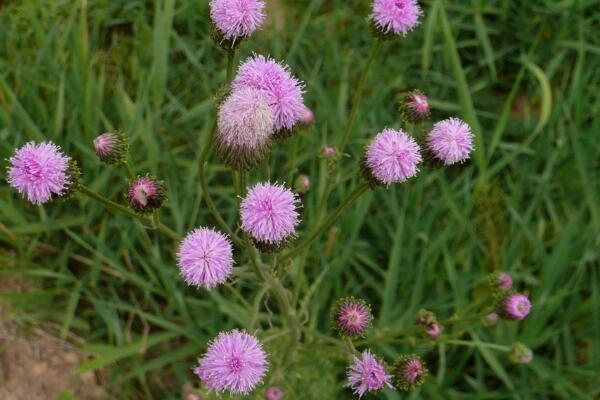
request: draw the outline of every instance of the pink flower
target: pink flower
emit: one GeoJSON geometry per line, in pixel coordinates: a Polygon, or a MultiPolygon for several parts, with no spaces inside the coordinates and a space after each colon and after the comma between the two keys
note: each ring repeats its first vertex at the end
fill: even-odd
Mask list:
{"type": "Polygon", "coordinates": [[[295,234],[295,228],[299,221],[299,215],[296,209],[298,201],[298,196],[282,185],[266,183],[259,183],[250,189],[246,196],[241,202],[241,215],[242,229],[251,235],[255,242],[271,245],[276,248],[282,244],[295,234]]]}
{"type": "Polygon", "coordinates": [[[257,29],[261,26],[265,19],[266,15],[264,11],[265,6],[265,2],[261,0],[211,0],[210,7],[210,16],[218,31],[222,34],[224,39],[232,40],[234,44],[236,39],[248,37],[257,29]]]}
{"type": "Polygon", "coordinates": [[[450,118],[443,121],[436,123],[427,138],[427,145],[429,150],[446,165],[450,165],[467,160],[474,148],[473,143],[473,135],[468,125],[460,119],[450,118]]]}
{"type": "Polygon", "coordinates": [[[15,151],[15,155],[9,159],[10,165],[8,169],[8,183],[29,200],[33,204],[40,205],[50,200],[54,196],[62,196],[67,190],[72,182],[69,175],[69,168],[70,158],[62,154],[60,147],[50,142],[36,143],[31,141],[15,151]]]}
{"type": "Polygon", "coordinates": [[[352,388],[355,394],[358,394],[360,398],[367,392],[372,392],[380,390],[386,385],[390,388],[394,387],[390,384],[391,376],[386,373],[383,363],[371,354],[369,350],[365,350],[362,354],[362,359],[353,355],[353,364],[349,367],[348,374],[348,386],[352,388]]]}
{"type": "Polygon", "coordinates": [[[123,133],[118,132],[116,133],[104,133],[96,137],[93,141],[95,151],[100,160],[108,164],[125,163],[127,159],[129,146],[127,138],[123,133]]]}
{"type": "Polygon", "coordinates": [[[512,285],[512,277],[508,274],[504,272],[501,272],[498,276],[498,280],[497,282],[499,287],[504,290],[508,290],[511,289],[512,285]]]}
{"type": "Polygon", "coordinates": [[[233,394],[247,394],[261,382],[267,370],[267,355],[258,339],[247,333],[233,330],[228,332],[222,332],[210,343],[206,354],[199,360],[199,364],[195,371],[196,375],[207,385],[209,389],[218,392],[229,391],[233,394]]]}
{"type": "Polygon", "coordinates": [[[251,88],[264,91],[267,102],[272,111],[275,131],[290,130],[305,114],[305,107],[303,101],[303,84],[290,74],[289,67],[274,60],[260,55],[254,55],[246,60],[239,68],[237,75],[232,84],[233,89],[251,88]]]}
{"type": "Polygon", "coordinates": [[[233,169],[240,170],[248,170],[254,168],[266,155],[270,147],[270,142],[273,131],[273,121],[271,111],[266,102],[265,95],[259,90],[248,88],[242,88],[233,92],[224,102],[219,109],[217,131],[215,139],[217,152],[226,165],[233,169]]]}
{"type": "Polygon", "coordinates": [[[529,313],[531,308],[531,304],[527,296],[520,293],[509,295],[503,298],[499,306],[498,313],[503,319],[510,320],[521,320],[525,318],[529,313]]]}
{"type": "Polygon", "coordinates": [[[305,106],[304,107],[304,111],[300,117],[300,121],[303,125],[307,126],[313,123],[314,119],[314,115],[311,109],[305,106]]]}
{"type": "Polygon", "coordinates": [[[230,275],[234,264],[232,247],[231,243],[225,235],[208,228],[200,228],[194,230],[188,234],[182,242],[177,253],[178,264],[180,269],[181,274],[189,285],[193,285],[210,289],[225,282],[230,275]]]}
{"type": "Polygon", "coordinates": [[[425,327],[425,332],[428,338],[432,339],[436,339],[437,338],[441,335],[442,331],[442,329],[439,323],[435,322],[431,324],[430,324],[425,327]]]}
{"type": "Polygon", "coordinates": [[[399,358],[394,365],[394,373],[393,373],[396,385],[403,390],[408,390],[413,389],[423,383],[428,373],[428,371],[424,363],[421,358],[415,355],[404,355],[399,358]]]}
{"type": "Polygon", "coordinates": [[[154,177],[148,175],[146,176],[136,178],[130,185],[128,192],[128,198],[130,206],[137,212],[143,214],[152,212],[152,211],[161,207],[166,198],[166,191],[163,184],[154,177]]]}
{"type": "Polygon", "coordinates": [[[355,298],[351,296],[338,300],[333,310],[333,320],[334,326],[342,337],[356,337],[363,336],[368,328],[369,328],[373,318],[370,307],[364,300],[355,298]]]}
{"type": "Polygon", "coordinates": [[[279,387],[275,386],[270,386],[272,387],[267,388],[265,392],[265,400],[281,400],[283,397],[283,393],[281,389],[279,387]]]}
{"type": "Polygon", "coordinates": [[[405,35],[419,24],[419,18],[422,14],[422,11],[418,5],[416,0],[374,0],[373,4],[372,13],[370,17],[380,31],[385,34],[392,34],[405,35]]]}
{"type": "Polygon", "coordinates": [[[406,122],[415,123],[421,122],[428,118],[430,114],[430,109],[427,96],[418,90],[414,90],[403,96],[400,106],[400,112],[401,116],[406,122]]]}
{"type": "Polygon", "coordinates": [[[417,174],[418,170],[417,166],[422,160],[416,141],[401,130],[386,129],[377,135],[368,147],[365,156],[363,171],[369,181],[375,181],[371,183],[387,186],[397,182],[403,182],[417,174]]]}

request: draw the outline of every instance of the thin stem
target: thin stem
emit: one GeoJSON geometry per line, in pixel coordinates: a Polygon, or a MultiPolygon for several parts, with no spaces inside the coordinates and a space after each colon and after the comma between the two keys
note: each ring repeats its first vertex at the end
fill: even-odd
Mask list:
{"type": "Polygon", "coordinates": [[[233,68],[235,57],[235,50],[228,52],[228,58],[227,69],[226,78],[227,84],[232,80],[233,76],[233,68]]]}
{"type": "Polygon", "coordinates": [[[112,210],[117,211],[135,219],[137,219],[149,225],[153,226],[161,232],[176,241],[180,241],[182,239],[180,235],[165,225],[157,221],[155,224],[147,217],[136,213],[126,207],[115,202],[93,191],[85,186],[81,185],[79,191],[83,194],[94,200],[95,200],[112,210]]]}
{"type": "Polygon", "coordinates": [[[471,347],[485,347],[505,352],[510,352],[511,348],[507,346],[492,343],[480,342],[474,342],[462,340],[457,340],[449,339],[444,341],[445,343],[453,345],[471,347]]]}
{"type": "Polygon", "coordinates": [[[325,220],[324,222],[307,235],[305,239],[295,248],[282,257],[280,263],[283,264],[300,253],[306,248],[327,229],[334,223],[340,214],[366,191],[369,187],[367,183],[363,182],[352,191],[325,220]]]}
{"type": "Polygon", "coordinates": [[[351,111],[339,149],[341,154],[343,154],[351,133],[354,122],[357,116],[361,100],[362,100],[364,85],[369,71],[381,44],[381,41],[376,39],[371,46],[371,50],[356,87],[355,97],[354,97],[351,111]]]}
{"type": "Polygon", "coordinates": [[[125,165],[126,169],[131,179],[134,179],[135,175],[134,171],[133,170],[129,161],[125,163],[125,165]]]}

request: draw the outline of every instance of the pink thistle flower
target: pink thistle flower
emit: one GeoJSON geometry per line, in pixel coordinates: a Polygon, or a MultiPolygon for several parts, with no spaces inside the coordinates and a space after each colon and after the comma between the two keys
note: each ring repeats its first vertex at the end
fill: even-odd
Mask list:
{"type": "Polygon", "coordinates": [[[220,393],[227,390],[233,394],[247,394],[255,388],[262,381],[267,369],[267,355],[258,339],[247,333],[236,330],[222,332],[210,343],[207,351],[199,361],[199,365],[194,372],[210,389],[220,393]]]}
{"type": "Polygon", "coordinates": [[[282,185],[266,183],[258,183],[248,191],[247,196],[240,202],[242,229],[250,234],[259,248],[266,252],[273,252],[279,250],[289,238],[295,234],[295,228],[299,221],[299,215],[297,211],[298,196],[282,185]]]}
{"type": "Polygon", "coordinates": [[[371,324],[373,317],[370,307],[364,300],[355,298],[351,296],[340,299],[337,301],[333,309],[333,323],[341,337],[351,337],[349,338],[364,336],[364,335],[371,324]]]}
{"type": "Polygon", "coordinates": [[[416,123],[422,122],[430,116],[430,109],[427,96],[418,90],[413,90],[402,97],[400,104],[399,110],[402,118],[405,122],[416,123]]]}
{"type": "Polygon", "coordinates": [[[432,340],[437,338],[441,335],[442,331],[442,327],[436,322],[433,323],[425,327],[425,333],[429,339],[433,339],[432,340]]]}
{"type": "Polygon", "coordinates": [[[233,92],[224,102],[219,109],[217,131],[215,139],[217,152],[224,163],[234,170],[248,170],[253,168],[265,157],[269,150],[273,131],[273,120],[271,110],[267,104],[265,96],[261,91],[249,88],[243,88],[233,92]]]}
{"type": "Polygon", "coordinates": [[[496,278],[496,283],[498,287],[499,288],[503,290],[508,290],[512,288],[512,284],[513,282],[512,277],[508,274],[504,272],[499,272],[496,278]]]}
{"type": "Polygon", "coordinates": [[[451,165],[459,162],[463,162],[469,158],[470,154],[474,148],[473,141],[473,135],[469,126],[461,120],[456,118],[450,118],[443,121],[436,123],[427,138],[427,146],[434,156],[440,160],[446,165],[451,165]]]}
{"type": "Polygon", "coordinates": [[[31,141],[15,151],[15,155],[9,159],[10,165],[8,169],[8,183],[33,204],[40,205],[52,199],[53,196],[58,197],[64,196],[72,183],[69,171],[71,159],[62,153],[60,147],[50,142],[35,143],[31,141]]]}
{"type": "Polygon", "coordinates": [[[279,387],[275,386],[270,386],[272,387],[267,388],[265,392],[265,400],[279,400],[283,399],[283,393],[281,389],[279,387]]]}
{"type": "Polygon", "coordinates": [[[125,163],[127,160],[129,146],[127,138],[123,133],[118,132],[116,133],[104,133],[96,137],[93,141],[95,151],[100,160],[108,164],[112,164],[125,163]]]}
{"type": "Polygon", "coordinates": [[[401,389],[407,391],[416,387],[422,384],[428,374],[428,371],[423,361],[416,355],[404,355],[399,358],[394,365],[394,371],[393,373],[396,385],[401,389]]]}
{"type": "Polygon", "coordinates": [[[519,293],[507,295],[500,301],[498,309],[498,315],[504,319],[513,321],[517,320],[521,320],[525,318],[529,313],[531,308],[531,304],[529,299],[526,295],[519,293]]]}
{"type": "Polygon", "coordinates": [[[374,0],[372,8],[372,13],[370,18],[380,32],[385,35],[405,35],[419,24],[419,18],[423,13],[416,0],[374,0]]]}
{"type": "Polygon", "coordinates": [[[221,34],[224,39],[232,41],[233,45],[237,39],[242,39],[251,35],[257,29],[261,26],[265,19],[266,15],[264,11],[265,6],[265,2],[261,0],[211,0],[210,5],[210,16],[215,26],[221,34]]]}
{"type": "Polygon", "coordinates": [[[371,354],[369,350],[365,350],[362,354],[362,359],[353,355],[353,363],[348,370],[348,386],[352,388],[355,394],[358,394],[360,399],[367,392],[373,392],[381,390],[386,384],[389,388],[393,388],[390,382],[392,377],[386,373],[383,363],[371,354]]]}
{"type": "Polygon", "coordinates": [[[185,237],[180,246],[177,253],[178,264],[180,269],[181,274],[189,285],[193,285],[210,289],[225,282],[230,275],[234,264],[232,245],[228,238],[224,235],[211,229],[205,228],[200,228],[192,231],[185,237]]]}
{"type": "Polygon", "coordinates": [[[232,84],[233,89],[251,88],[260,90],[265,93],[267,103],[272,111],[275,131],[291,130],[294,126],[305,114],[305,107],[303,101],[303,84],[290,74],[289,66],[277,62],[273,59],[259,55],[250,56],[239,68],[237,75],[232,84]]]}
{"type": "Polygon", "coordinates": [[[363,162],[363,173],[373,188],[378,185],[388,186],[393,183],[399,182],[403,182],[417,174],[418,170],[417,166],[422,160],[416,141],[401,130],[385,129],[377,135],[368,147],[363,162]]]}
{"type": "Polygon", "coordinates": [[[154,177],[148,175],[143,177],[138,176],[130,185],[127,195],[130,206],[137,212],[143,214],[149,213],[156,209],[160,208],[166,199],[166,191],[164,185],[154,177]]]}
{"type": "Polygon", "coordinates": [[[311,109],[305,106],[304,107],[304,111],[300,117],[300,121],[303,125],[308,126],[312,124],[314,120],[314,115],[311,109]]]}

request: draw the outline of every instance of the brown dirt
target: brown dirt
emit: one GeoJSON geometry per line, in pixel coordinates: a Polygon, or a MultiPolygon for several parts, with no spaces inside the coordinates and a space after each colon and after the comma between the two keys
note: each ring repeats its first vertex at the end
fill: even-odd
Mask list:
{"type": "MultiPolygon", "coordinates": [[[[77,375],[75,369],[77,365],[84,357],[81,351],[66,342],[56,338],[38,327],[25,334],[25,328],[8,318],[7,307],[0,308],[0,400],[48,400],[57,399],[61,393],[69,390],[76,395],[78,399],[93,400],[98,400],[106,398],[101,389],[97,384],[95,375],[91,373],[77,375]]],[[[17,279],[10,279],[0,276],[0,291],[18,291],[23,290],[23,283],[17,279]]]]}

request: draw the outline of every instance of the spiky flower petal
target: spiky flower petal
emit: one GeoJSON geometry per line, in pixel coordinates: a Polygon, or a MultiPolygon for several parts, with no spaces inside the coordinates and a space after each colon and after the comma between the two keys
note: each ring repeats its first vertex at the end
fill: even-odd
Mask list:
{"type": "Polygon", "coordinates": [[[450,118],[435,124],[433,128],[427,137],[427,148],[434,156],[446,165],[451,165],[459,162],[463,162],[469,159],[471,153],[474,148],[473,141],[473,135],[469,126],[462,120],[455,118],[450,118]]]}
{"type": "Polygon", "coordinates": [[[499,302],[497,313],[502,319],[513,321],[524,319],[530,312],[531,306],[530,300],[523,294],[518,293],[514,294],[509,294],[503,297],[499,302]]]}
{"type": "Polygon", "coordinates": [[[225,48],[230,47],[234,47],[240,40],[249,36],[262,25],[265,19],[266,15],[264,11],[265,7],[265,2],[261,0],[211,0],[210,5],[210,15],[216,29],[220,35],[221,40],[227,42],[225,48]]]}
{"type": "Polygon", "coordinates": [[[388,38],[397,35],[403,36],[420,24],[419,19],[423,13],[416,0],[373,0],[372,11],[370,19],[380,35],[384,38],[388,38]]]}
{"type": "Polygon", "coordinates": [[[355,394],[357,394],[361,397],[368,392],[375,392],[380,390],[386,386],[393,388],[390,382],[392,377],[386,373],[384,364],[374,356],[373,356],[369,350],[365,350],[360,357],[353,356],[353,361],[348,370],[348,386],[352,388],[355,394]]]}

